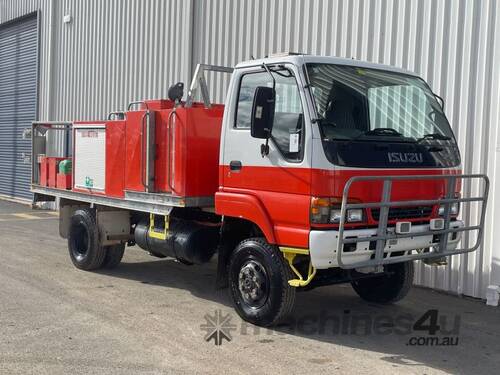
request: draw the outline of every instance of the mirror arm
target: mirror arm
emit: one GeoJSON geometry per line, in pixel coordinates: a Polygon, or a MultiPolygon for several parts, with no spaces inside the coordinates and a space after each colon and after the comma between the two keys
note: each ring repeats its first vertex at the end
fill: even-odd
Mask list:
{"type": "MultiPolygon", "coordinates": [[[[263,158],[269,154],[269,140],[270,134],[268,133],[265,144],[261,144],[261,154],[262,158],[263,158]]],[[[263,63],[262,66],[270,76],[272,80],[273,84],[272,88],[273,92],[274,96],[276,91],[275,89],[276,85],[276,80],[274,76],[267,65],[268,64],[263,63]]]]}
{"type": "Polygon", "coordinates": [[[266,138],[266,140],[265,144],[261,144],[261,154],[262,158],[263,158],[269,154],[269,138],[266,138]]]}
{"type": "Polygon", "coordinates": [[[262,66],[267,72],[271,77],[273,84],[273,88],[272,86],[273,92],[275,92],[276,82],[275,78],[269,68],[264,62],[262,65],[262,66]]]}
{"type": "Polygon", "coordinates": [[[440,102],[442,110],[444,111],[444,99],[440,96],[434,93],[433,93],[434,95],[440,102]]]}

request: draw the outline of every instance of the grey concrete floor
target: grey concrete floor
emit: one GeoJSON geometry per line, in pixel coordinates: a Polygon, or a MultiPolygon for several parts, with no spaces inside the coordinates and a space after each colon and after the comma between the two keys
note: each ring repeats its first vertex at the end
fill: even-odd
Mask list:
{"type": "Polygon", "coordinates": [[[258,329],[242,322],[233,310],[226,292],[217,292],[214,287],[215,263],[204,266],[186,266],[169,259],[155,259],[136,247],[128,248],[122,264],[113,271],[85,272],[73,267],[68,256],[65,241],[58,236],[57,216],[50,212],[34,210],[22,205],[0,201],[0,373],[38,374],[89,373],[109,374],[204,373],[361,373],[377,374],[398,373],[426,374],[435,373],[498,373],[500,366],[500,311],[479,301],[452,296],[425,289],[413,288],[408,297],[397,305],[379,306],[365,303],[359,299],[348,285],[325,287],[298,294],[294,314],[288,323],[271,330],[258,329]],[[219,346],[204,340],[205,333],[200,326],[206,323],[205,314],[214,315],[217,310],[230,317],[232,340],[219,346]],[[429,309],[437,309],[441,330],[431,337],[426,331],[412,331],[413,323],[429,309]],[[426,345],[426,337],[459,339],[456,346],[426,345]],[[412,337],[422,337],[423,345],[411,345],[412,337]]]}

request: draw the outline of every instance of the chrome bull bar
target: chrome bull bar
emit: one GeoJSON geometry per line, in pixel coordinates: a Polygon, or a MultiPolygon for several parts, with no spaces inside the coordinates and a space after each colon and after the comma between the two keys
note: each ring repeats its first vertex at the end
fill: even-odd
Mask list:
{"type": "Polygon", "coordinates": [[[418,175],[412,176],[408,175],[400,176],[356,176],[351,178],[346,182],[343,192],[336,254],[339,267],[348,269],[365,267],[380,266],[387,264],[423,259],[440,258],[446,256],[453,255],[475,251],[482,244],[484,225],[489,188],[489,178],[483,174],[463,174],[461,175],[418,175]],[[396,234],[388,230],[389,212],[390,208],[423,205],[435,205],[437,204],[444,205],[444,213],[442,217],[444,224],[444,229],[396,234]],[[446,195],[443,199],[423,200],[391,201],[392,182],[403,180],[446,180],[446,195]],[[376,208],[380,209],[376,236],[351,238],[344,238],[347,210],[356,208],[367,209],[376,208]],[[478,225],[465,225],[461,227],[450,227],[451,219],[451,205],[457,202],[481,202],[481,213],[478,225]],[[384,182],[380,202],[364,203],[348,203],[349,192],[352,184],[367,181],[378,181],[384,182]],[[405,251],[401,255],[401,250],[396,250],[392,252],[386,248],[387,241],[430,235],[439,235],[439,242],[431,247],[425,252],[420,249],[405,251]],[[343,257],[353,252],[345,252],[344,245],[376,241],[376,246],[369,260],[345,263],[343,257]],[[473,247],[448,250],[448,235],[451,233],[466,232],[477,231],[477,240],[473,247]],[[463,181],[482,180],[483,193],[476,197],[469,197],[465,198],[455,197],[455,187],[458,179],[463,181]]]}

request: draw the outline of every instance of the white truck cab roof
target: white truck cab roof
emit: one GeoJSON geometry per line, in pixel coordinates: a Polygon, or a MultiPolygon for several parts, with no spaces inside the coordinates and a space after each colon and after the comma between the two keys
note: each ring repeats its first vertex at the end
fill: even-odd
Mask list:
{"type": "Polygon", "coordinates": [[[419,77],[416,73],[400,68],[392,66],[353,59],[342,58],[331,56],[323,56],[302,54],[280,53],[265,58],[245,61],[237,64],[235,69],[241,69],[255,66],[259,66],[264,63],[271,64],[290,63],[296,65],[302,65],[305,63],[317,63],[345,65],[368,68],[395,72],[419,77]]]}

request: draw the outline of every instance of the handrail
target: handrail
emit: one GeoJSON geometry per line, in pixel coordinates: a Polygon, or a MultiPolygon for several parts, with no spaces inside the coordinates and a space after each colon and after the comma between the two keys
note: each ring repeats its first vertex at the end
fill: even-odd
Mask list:
{"type": "Polygon", "coordinates": [[[137,105],[140,104],[145,106],[146,110],[149,110],[149,106],[148,106],[147,102],[143,101],[133,101],[129,103],[127,107],[127,111],[131,111],[130,110],[133,105],[137,105]]]}
{"type": "Polygon", "coordinates": [[[109,113],[107,117],[107,120],[112,120],[112,116],[118,116],[118,120],[124,120],[126,117],[126,113],[122,111],[113,111],[109,113]]]}
{"type": "Polygon", "coordinates": [[[231,73],[235,70],[230,67],[206,64],[197,64],[187,96],[185,107],[191,107],[197,90],[198,86],[200,87],[203,101],[206,108],[210,108],[211,106],[208,89],[206,81],[204,74],[205,71],[211,71],[225,73],[231,73]]]}
{"type": "Polygon", "coordinates": [[[74,122],[64,121],[34,121],[33,120],[32,125],[38,126],[39,125],[72,125],[73,123],[74,122]]]}
{"type": "Polygon", "coordinates": [[[171,139],[174,134],[173,130],[175,122],[172,120],[174,116],[177,116],[175,106],[170,113],[168,117],[167,126],[167,150],[168,154],[167,161],[167,182],[171,192],[175,191],[174,190],[172,182],[172,160],[171,155],[172,157],[172,152],[171,147],[172,143],[171,139]]]}
{"type": "Polygon", "coordinates": [[[146,130],[145,128],[146,126],[146,116],[147,118],[149,112],[145,110],[145,112],[141,119],[141,154],[140,162],[141,176],[141,182],[145,190],[146,189],[148,188],[145,178],[146,171],[144,167],[145,149],[144,145],[145,141],[144,135],[146,130]]]}

